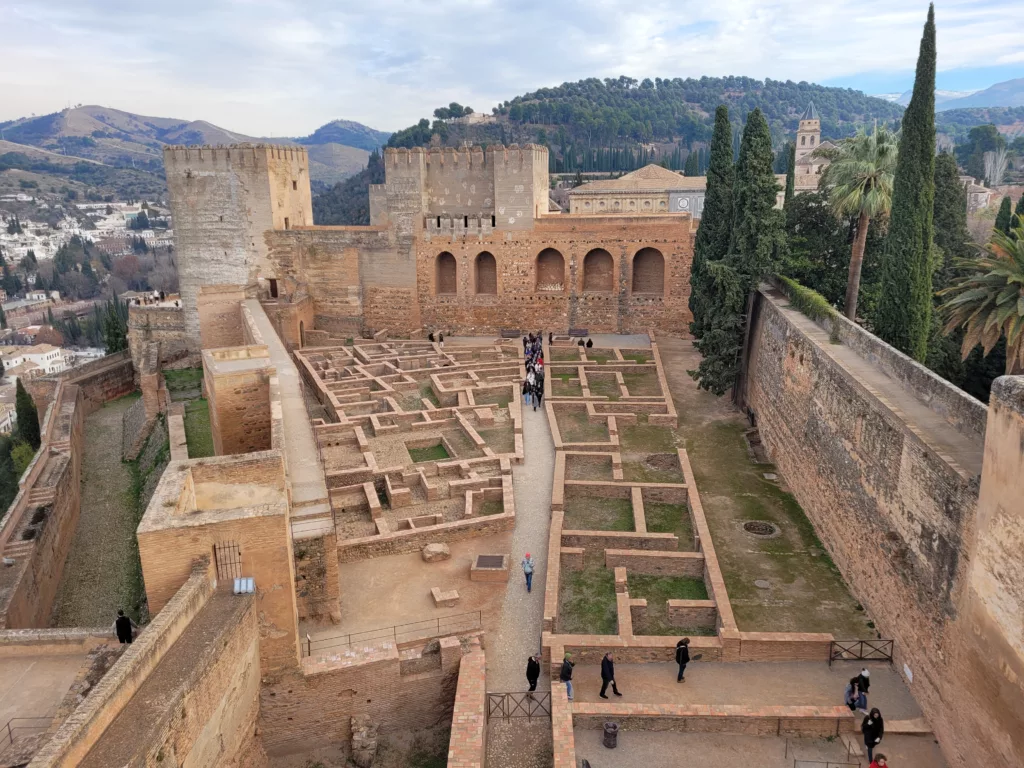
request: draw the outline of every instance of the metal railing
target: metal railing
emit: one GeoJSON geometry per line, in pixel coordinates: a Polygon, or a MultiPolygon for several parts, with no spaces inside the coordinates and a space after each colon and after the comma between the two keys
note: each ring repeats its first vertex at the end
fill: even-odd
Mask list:
{"type": "Polygon", "coordinates": [[[830,643],[829,663],[830,667],[832,662],[838,660],[881,661],[893,662],[894,640],[881,640],[862,640],[840,641],[835,640],[830,643]]]}
{"type": "Polygon", "coordinates": [[[12,718],[0,730],[0,756],[6,754],[13,746],[16,738],[25,734],[20,732],[30,731],[28,732],[39,733],[46,731],[53,722],[53,716],[43,716],[39,717],[28,717],[12,718]]]}
{"type": "Polygon", "coordinates": [[[497,718],[508,719],[515,717],[538,718],[551,718],[551,692],[525,692],[487,693],[487,719],[497,718]]]}
{"type": "Polygon", "coordinates": [[[395,644],[420,640],[426,640],[449,635],[478,630],[482,628],[482,616],[480,611],[472,611],[355,633],[340,633],[314,638],[307,633],[302,646],[302,656],[310,656],[314,653],[336,648],[350,647],[360,645],[372,646],[387,642],[395,644]]]}

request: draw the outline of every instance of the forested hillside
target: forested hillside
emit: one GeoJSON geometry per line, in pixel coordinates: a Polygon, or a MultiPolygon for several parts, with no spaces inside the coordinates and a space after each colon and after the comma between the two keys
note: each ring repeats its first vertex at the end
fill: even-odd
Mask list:
{"type": "Polygon", "coordinates": [[[315,196],[312,201],[314,221],[316,225],[366,225],[370,224],[369,213],[369,185],[383,183],[385,179],[383,162],[380,153],[375,150],[369,156],[367,167],[356,174],[335,184],[325,191],[315,196]]]}

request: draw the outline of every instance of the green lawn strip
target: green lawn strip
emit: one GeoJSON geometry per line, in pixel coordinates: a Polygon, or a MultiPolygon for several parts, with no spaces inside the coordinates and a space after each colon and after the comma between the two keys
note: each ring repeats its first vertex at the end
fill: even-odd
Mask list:
{"type": "Polygon", "coordinates": [[[482,516],[489,516],[503,513],[504,511],[503,502],[495,500],[493,501],[486,501],[481,504],[478,514],[482,516]]]}
{"type": "Polygon", "coordinates": [[[628,588],[630,598],[646,599],[647,603],[647,618],[633,627],[635,633],[652,635],[715,634],[713,629],[677,627],[669,623],[667,603],[668,599],[693,600],[708,600],[706,587],[702,579],[679,577],[657,576],[628,573],[628,588]]]}
{"type": "Polygon", "coordinates": [[[450,455],[443,444],[439,442],[435,445],[422,448],[409,448],[408,451],[414,463],[449,459],[450,455]]]}
{"type": "Polygon", "coordinates": [[[186,402],[185,406],[184,423],[189,459],[209,457],[215,455],[208,407],[208,402],[204,397],[186,402]]]}
{"type": "Polygon", "coordinates": [[[592,497],[567,499],[565,502],[563,528],[567,530],[622,531],[634,531],[635,527],[631,501],[627,499],[592,497]]]}
{"type": "Polygon", "coordinates": [[[597,553],[586,558],[584,568],[580,571],[561,570],[557,629],[558,633],[612,635],[617,633],[617,612],[613,570],[603,567],[603,554],[597,553]]]}
{"type": "Polygon", "coordinates": [[[606,419],[593,423],[589,423],[586,411],[556,411],[556,417],[563,441],[569,443],[592,442],[609,442],[610,438],[606,419]]]}
{"type": "Polygon", "coordinates": [[[638,424],[620,426],[619,431],[620,445],[622,450],[640,453],[676,453],[676,438],[671,429],[664,427],[638,424]]]}
{"type": "Polygon", "coordinates": [[[196,368],[187,368],[175,370],[167,370],[163,371],[164,378],[167,389],[171,392],[193,389],[200,387],[203,379],[203,368],[200,367],[196,368]]]}
{"type": "Polygon", "coordinates": [[[693,530],[689,512],[686,504],[676,504],[656,502],[644,502],[645,518],[648,532],[655,533],[673,533],[679,538],[679,551],[692,551],[693,543],[693,530]]]}
{"type": "Polygon", "coordinates": [[[597,376],[592,374],[588,378],[588,384],[592,396],[603,396],[612,401],[618,401],[621,396],[621,391],[614,375],[610,376],[606,375],[597,376]]]}

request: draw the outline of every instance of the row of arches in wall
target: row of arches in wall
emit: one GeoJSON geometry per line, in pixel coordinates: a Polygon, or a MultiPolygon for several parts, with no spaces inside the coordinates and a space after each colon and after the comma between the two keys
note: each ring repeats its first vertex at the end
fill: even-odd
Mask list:
{"type": "MultiPolygon", "coordinates": [[[[664,256],[657,248],[642,248],[632,257],[631,272],[631,292],[635,294],[664,295],[664,256]]],[[[589,251],[584,257],[582,267],[582,290],[586,293],[611,293],[615,291],[615,278],[614,259],[606,249],[599,248],[589,251]]],[[[534,273],[536,293],[563,293],[566,286],[566,265],[564,256],[555,248],[546,248],[536,256],[534,273]]],[[[494,255],[484,250],[476,256],[473,263],[473,293],[481,295],[498,294],[497,264],[494,255]]],[[[458,265],[455,256],[449,252],[442,252],[435,259],[435,290],[438,295],[451,295],[458,293],[458,265]]]]}

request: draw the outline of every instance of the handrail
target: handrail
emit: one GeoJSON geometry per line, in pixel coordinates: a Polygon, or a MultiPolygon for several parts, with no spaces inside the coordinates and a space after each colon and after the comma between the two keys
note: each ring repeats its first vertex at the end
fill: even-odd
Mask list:
{"type": "Polygon", "coordinates": [[[878,639],[876,640],[834,640],[830,642],[829,657],[829,666],[836,660],[857,660],[861,661],[868,660],[893,662],[894,648],[894,640],[888,639],[878,639]]]}
{"type": "Polygon", "coordinates": [[[18,717],[8,720],[0,730],[0,756],[14,745],[15,731],[24,730],[45,731],[53,723],[53,715],[33,717],[18,717]]]}
{"type": "Polygon", "coordinates": [[[354,633],[341,633],[315,639],[307,632],[302,648],[302,656],[312,656],[314,651],[319,651],[362,643],[370,644],[390,641],[396,643],[437,637],[482,629],[482,611],[472,611],[354,633]]]}

